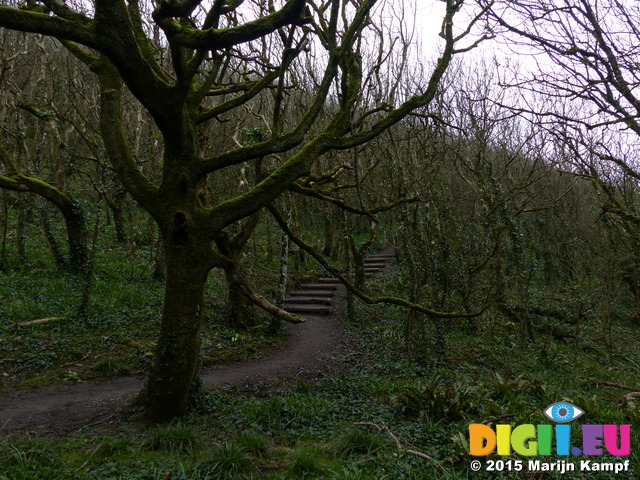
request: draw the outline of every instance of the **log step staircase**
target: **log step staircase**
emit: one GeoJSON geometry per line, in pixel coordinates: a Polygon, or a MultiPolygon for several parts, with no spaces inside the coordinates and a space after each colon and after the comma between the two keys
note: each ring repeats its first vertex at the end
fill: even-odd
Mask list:
{"type": "MultiPolygon", "coordinates": [[[[329,277],[322,277],[315,280],[311,283],[305,284],[290,292],[284,300],[284,310],[290,313],[313,315],[328,315],[332,312],[333,304],[336,294],[341,283],[337,278],[329,277]]],[[[395,261],[395,254],[393,250],[389,249],[388,253],[382,253],[370,255],[364,259],[364,269],[366,278],[371,278],[395,261]]]]}

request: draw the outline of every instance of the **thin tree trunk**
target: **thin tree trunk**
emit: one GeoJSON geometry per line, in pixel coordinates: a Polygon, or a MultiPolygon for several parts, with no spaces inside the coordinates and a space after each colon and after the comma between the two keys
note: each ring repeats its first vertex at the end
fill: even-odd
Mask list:
{"type": "Polygon", "coordinates": [[[49,245],[55,262],[58,268],[64,269],[66,267],[66,263],[62,252],[55,237],[52,232],[48,212],[46,208],[41,208],[42,218],[42,225],[45,237],[49,245]]]}
{"type": "Polygon", "coordinates": [[[89,265],[87,242],[87,236],[85,220],[83,213],[80,208],[74,205],[67,209],[60,210],[64,217],[67,231],[69,254],[69,261],[68,268],[71,273],[82,276],[86,275],[86,270],[90,269],[89,265]]]}
{"type": "Polygon", "coordinates": [[[332,256],[334,252],[333,246],[334,244],[334,227],[331,221],[329,214],[329,209],[325,206],[322,210],[323,223],[324,229],[324,246],[322,251],[322,255],[333,258],[332,256]]]}
{"type": "Polygon", "coordinates": [[[100,228],[100,216],[98,216],[95,221],[90,256],[87,258],[83,273],[81,277],[82,283],[81,296],[77,312],[75,317],[83,319],[87,317],[91,295],[91,291],[93,284],[94,265],[95,255],[100,228]]]}
{"type": "Polygon", "coordinates": [[[3,221],[2,242],[0,250],[0,270],[3,270],[5,268],[6,258],[6,247],[8,232],[8,225],[9,221],[8,214],[8,205],[6,195],[3,195],[3,221]]]}
{"type": "Polygon", "coordinates": [[[289,243],[289,238],[283,231],[281,245],[280,266],[279,270],[278,293],[276,304],[278,307],[283,308],[286,291],[288,276],[289,243]]]}
{"type": "Polygon", "coordinates": [[[21,264],[23,264],[26,260],[26,248],[25,244],[26,234],[26,220],[25,203],[30,202],[30,198],[28,197],[24,198],[18,197],[19,206],[18,211],[18,219],[16,236],[16,240],[18,253],[18,257],[21,264]]]}
{"type": "Polygon", "coordinates": [[[121,190],[116,193],[114,198],[112,198],[108,195],[103,195],[111,212],[114,223],[117,244],[122,245],[126,245],[128,240],[126,235],[125,222],[123,211],[123,206],[126,196],[126,191],[121,190]]]}

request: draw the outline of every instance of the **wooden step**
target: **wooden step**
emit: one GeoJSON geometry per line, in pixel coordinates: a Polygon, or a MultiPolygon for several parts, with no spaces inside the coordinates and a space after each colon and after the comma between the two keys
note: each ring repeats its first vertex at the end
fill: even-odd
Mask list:
{"type": "Polygon", "coordinates": [[[305,284],[300,286],[299,289],[306,290],[334,290],[338,287],[337,286],[336,284],[326,283],[315,283],[311,284],[305,284]]]}
{"type": "Polygon", "coordinates": [[[297,290],[295,291],[289,292],[288,296],[293,297],[307,296],[312,297],[333,297],[335,292],[331,290],[297,290]]]}
{"type": "Polygon", "coordinates": [[[289,297],[284,299],[284,304],[312,304],[331,305],[333,299],[329,297],[322,298],[324,297],[306,297],[302,296],[300,297],[289,297]]]}
{"type": "Polygon", "coordinates": [[[293,313],[304,314],[325,315],[329,315],[331,312],[331,308],[327,306],[311,305],[288,305],[283,309],[288,312],[293,313]]]}
{"type": "Polygon", "coordinates": [[[375,267],[382,268],[387,266],[388,264],[389,263],[383,262],[377,262],[379,261],[371,262],[365,261],[364,264],[365,267],[375,267]]]}
{"type": "Polygon", "coordinates": [[[317,280],[318,283],[324,284],[328,284],[339,285],[341,282],[337,278],[333,277],[322,277],[317,280]]]}

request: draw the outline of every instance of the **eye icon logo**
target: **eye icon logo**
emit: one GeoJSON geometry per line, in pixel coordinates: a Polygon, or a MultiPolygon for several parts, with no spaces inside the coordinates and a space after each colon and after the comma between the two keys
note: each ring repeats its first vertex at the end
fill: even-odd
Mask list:
{"type": "Polygon", "coordinates": [[[572,421],[584,414],[584,411],[578,407],[567,402],[558,402],[549,406],[543,413],[551,420],[558,423],[567,423],[572,421]]]}

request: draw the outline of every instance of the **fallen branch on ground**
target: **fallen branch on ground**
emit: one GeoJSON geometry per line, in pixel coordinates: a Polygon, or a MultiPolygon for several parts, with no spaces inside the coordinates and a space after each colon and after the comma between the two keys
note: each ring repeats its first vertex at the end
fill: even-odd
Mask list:
{"type": "Polygon", "coordinates": [[[640,392],[640,388],[636,387],[632,387],[624,385],[617,383],[602,381],[594,379],[589,379],[588,381],[597,385],[613,387],[631,391],[634,392],[640,392]]]}
{"type": "Polygon", "coordinates": [[[240,273],[235,263],[229,261],[228,265],[226,265],[225,269],[231,278],[232,282],[236,284],[240,288],[244,295],[250,299],[250,301],[263,310],[283,320],[293,324],[302,323],[306,321],[300,315],[288,312],[271,303],[264,297],[253,291],[249,284],[240,273]]]}
{"type": "Polygon", "coordinates": [[[376,424],[372,423],[364,422],[357,422],[352,425],[357,426],[370,426],[375,428],[381,433],[385,433],[391,437],[395,442],[398,450],[402,450],[402,446],[400,441],[398,437],[389,429],[385,426],[380,426],[376,424]]]}
{"type": "Polygon", "coordinates": [[[24,322],[18,324],[19,327],[23,327],[38,324],[42,324],[50,322],[62,320],[66,318],[67,317],[50,317],[48,318],[44,318],[30,321],[24,322]]]}
{"type": "Polygon", "coordinates": [[[431,462],[435,464],[442,473],[446,472],[445,468],[433,458],[428,455],[421,452],[409,449],[403,449],[400,439],[386,426],[380,426],[376,424],[367,422],[357,422],[352,425],[357,426],[370,426],[376,428],[380,433],[384,433],[390,436],[394,441],[398,450],[403,453],[417,457],[423,460],[431,462]]]}

